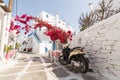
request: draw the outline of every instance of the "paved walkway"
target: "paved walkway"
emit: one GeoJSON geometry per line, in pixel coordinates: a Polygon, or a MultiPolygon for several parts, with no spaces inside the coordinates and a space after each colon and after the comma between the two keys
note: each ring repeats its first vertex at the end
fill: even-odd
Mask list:
{"type": "Polygon", "coordinates": [[[94,74],[96,73],[91,73],[89,72],[86,74],[77,73],[77,71],[71,70],[71,69],[70,65],[62,66],[64,65],[59,64],[59,62],[54,62],[56,63],[51,62],[49,58],[47,57],[36,54],[20,53],[19,53],[17,58],[13,62],[11,59],[10,63],[6,64],[9,66],[7,67],[6,68],[4,64],[4,68],[3,70],[1,69],[3,71],[0,71],[0,80],[108,80],[103,77],[101,77],[97,75],[94,74]]]}
{"type": "Polygon", "coordinates": [[[5,60],[1,60],[0,63],[0,72],[4,71],[5,70],[14,66],[17,62],[17,58],[20,57],[20,54],[18,54],[15,59],[11,58],[13,59],[5,60]]]}
{"type": "Polygon", "coordinates": [[[5,71],[0,72],[0,80],[85,80],[79,75],[81,74],[77,74],[77,76],[75,73],[71,72],[68,70],[63,66],[62,66],[58,63],[51,63],[49,59],[43,56],[42,56],[35,54],[27,54],[19,53],[20,56],[17,59],[17,63],[13,66],[8,69],[4,70],[5,71]]]}

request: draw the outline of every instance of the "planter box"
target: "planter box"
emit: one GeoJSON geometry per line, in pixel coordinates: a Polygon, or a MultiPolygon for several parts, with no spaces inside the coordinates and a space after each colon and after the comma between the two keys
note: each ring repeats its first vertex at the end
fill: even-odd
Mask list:
{"type": "Polygon", "coordinates": [[[15,55],[15,50],[10,50],[7,54],[6,52],[5,58],[8,60],[13,57],[14,53],[15,55]]]}

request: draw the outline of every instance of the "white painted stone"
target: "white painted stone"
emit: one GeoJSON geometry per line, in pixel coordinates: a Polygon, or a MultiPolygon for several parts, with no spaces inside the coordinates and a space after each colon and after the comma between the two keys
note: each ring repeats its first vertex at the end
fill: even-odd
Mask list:
{"type": "Polygon", "coordinates": [[[107,45],[105,49],[110,50],[112,50],[112,46],[110,44],[108,47],[107,45]]]}
{"type": "Polygon", "coordinates": [[[111,40],[119,40],[120,38],[120,30],[115,29],[111,29],[113,30],[108,31],[105,36],[106,36],[106,39],[111,40]]]}
{"type": "Polygon", "coordinates": [[[112,51],[111,55],[110,53],[109,55],[109,59],[116,60],[120,60],[120,52],[118,51],[112,51]]]}
{"type": "Polygon", "coordinates": [[[99,58],[103,59],[107,59],[108,58],[108,54],[103,54],[100,53],[93,55],[98,58],[99,60],[99,58]]]}
{"type": "Polygon", "coordinates": [[[110,50],[102,49],[100,50],[101,54],[108,54],[112,51],[110,50]]]}
{"type": "MultiPolygon", "coordinates": [[[[107,62],[112,65],[116,65],[120,66],[120,60],[116,60],[112,59],[107,62]]],[[[119,69],[120,69],[120,68],[119,67],[119,69]]]]}
{"type": "Polygon", "coordinates": [[[113,50],[117,50],[120,51],[120,40],[116,41],[116,43],[113,47],[113,50]]]}
{"type": "MultiPolygon", "coordinates": [[[[119,80],[120,78],[120,70],[119,72],[120,68],[120,13],[119,13],[115,15],[94,25],[87,29],[79,33],[77,37],[76,36],[75,40],[81,38],[81,45],[85,47],[85,52],[89,55],[90,61],[90,67],[94,69],[96,73],[97,72],[101,73],[102,76],[100,77],[104,76],[110,79],[111,80],[119,80]],[[115,70],[119,70],[117,72],[111,69],[111,68],[115,68],[115,70]]],[[[77,45],[78,44],[74,43],[75,41],[72,43],[77,45]]]]}

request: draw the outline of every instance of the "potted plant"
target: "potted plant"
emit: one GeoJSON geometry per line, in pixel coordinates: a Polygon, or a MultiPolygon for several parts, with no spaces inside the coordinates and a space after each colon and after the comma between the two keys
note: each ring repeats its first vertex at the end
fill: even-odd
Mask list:
{"type": "Polygon", "coordinates": [[[7,47],[6,44],[4,47],[5,57],[7,60],[11,58],[13,56],[14,52],[12,49],[13,49],[13,46],[11,45],[7,47]]]}

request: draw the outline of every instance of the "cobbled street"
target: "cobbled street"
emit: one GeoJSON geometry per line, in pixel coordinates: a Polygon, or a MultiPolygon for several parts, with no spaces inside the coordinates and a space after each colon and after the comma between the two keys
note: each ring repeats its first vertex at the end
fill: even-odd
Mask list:
{"type": "Polygon", "coordinates": [[[68,66],[63,66],[58,63],[60,62],[51,62],[49,58],[44,56],[41,56],[37,54],[25,53],[18,53],[19,57],[15,60],[17,60],[17,64],[16,64],[12,67],[1,72],[0,73],[0,80],[84,80],[81,76],[81,74],[79,73],[75,73],[74,71],[70,71],[70,67],[68,66]]]}

